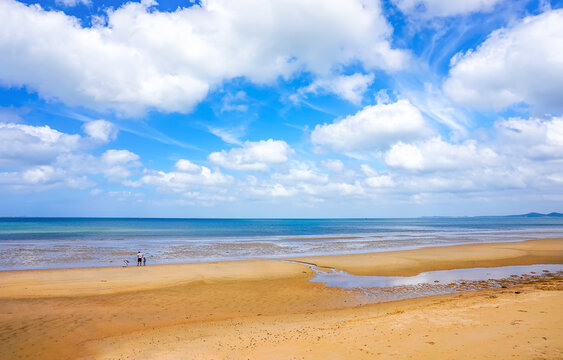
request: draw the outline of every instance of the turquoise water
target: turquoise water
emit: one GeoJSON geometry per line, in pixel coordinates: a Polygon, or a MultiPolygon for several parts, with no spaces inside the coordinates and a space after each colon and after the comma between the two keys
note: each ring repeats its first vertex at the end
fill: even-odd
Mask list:
{"type": "Polygon", "coordinates": [[[212,261],[253,258],[277,258],[281,257],[370,252],[440,245],[521,240],[537,238],[563,237],[563,218],[553,217],[528,218],[524,217],[478,217],[470,218],[363,219],[133,219],[111,218],[0,218],[0,270],[87,266],[110,266],[121,265],[124,259],[133,260],[136,251],[143,251],[147,256],[147,264],[212,261]]]}

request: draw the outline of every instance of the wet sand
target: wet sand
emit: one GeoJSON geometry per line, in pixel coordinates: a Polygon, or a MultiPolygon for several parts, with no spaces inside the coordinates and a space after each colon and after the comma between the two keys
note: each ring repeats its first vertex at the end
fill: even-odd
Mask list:
{"type": "MultiPolygon", "coordinates": [[[[521,279],[506,283],[507,287],[381,303],[369,304],[356,290],[336,288],[310,282],[315,274],[308,266],[275,260],[252,260],[231,262],[76,269],[0,272],[0,353],[3,359],[72,359],[77,358],[100,359],[167,359],[280,359],[303,358],[307,359],[444,358],[563,358],[563,283],[557,275],[539,280],[521,279]]],[[[293,259],[364,275],[414,275],[423,271],[492,266],[563,263],[563,238],[511,243],[479,244],[382,253],[293,259]]]]}
{"type": "Polygon", "coordinates": [[[563,246],[562,239],[544,239],[507,243],[493,243],[437,247],[429,247],[420,249],[399,251],[364,254],[296,258],[292,260],[312,263],[316,265],[336,268],[357,275],[402,276],[409,276],[428,271],[480,267],[485,267],[540,264],[545,263],[561,263],[560,252],[563,246]]]}

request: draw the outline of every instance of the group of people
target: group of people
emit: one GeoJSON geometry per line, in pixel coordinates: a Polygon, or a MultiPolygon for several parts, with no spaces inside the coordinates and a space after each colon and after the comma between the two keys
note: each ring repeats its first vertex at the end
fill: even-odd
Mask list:
{"type": "Polygon", "coordinates": [[[146,258],[143,253],[139,251],[137,254],[137,266],[146,265],[146,258]]]}
{"type": "MultiPolygon", "coordinates": [[[[145,266],[146,264],[146,259],[145,254],[139,251],[136,256],[137,256],[137,266],[145,266]]],[[[124,266],[128,266],[129,264],[129,260],[125,259],[124,262],[124,266]]]]}

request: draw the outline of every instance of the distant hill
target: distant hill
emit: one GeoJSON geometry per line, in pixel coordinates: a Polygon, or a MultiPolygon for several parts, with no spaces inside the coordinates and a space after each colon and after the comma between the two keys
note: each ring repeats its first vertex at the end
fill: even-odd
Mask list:
{"type": "Polygon", "coordinates": [[[530,213],[519,215],[511,215],[514,217],[563,217],[563,215],[562,213],[554,212],[548,214],[544,214],[535,212],[530,212],[530,213]]]}

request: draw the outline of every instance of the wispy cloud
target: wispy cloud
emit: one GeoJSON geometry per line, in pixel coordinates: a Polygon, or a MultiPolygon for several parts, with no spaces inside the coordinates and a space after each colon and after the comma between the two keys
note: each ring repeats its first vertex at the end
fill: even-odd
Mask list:
{"type": "MultiPolygon", "coordinates": [[[[121,131],[130,133],[140,137],[156,141],[163,144],[176,146],[188,149],[198,150],[201,151],[202,149],[192,144],[189,144],[171,137],[152,127],[145,122],[140,120],[131,120],[129,121],[121,119],[115,121],[114,125],[121,131]]],[[[73,112],[68,112],[64,113],[55,113],[54,115],[62,116],[71,119],[77,120],[86,123],[99,120],[99,118],[73,112]]]]}
{"type": "Polygon", "coordinates": [[[225,142],[229,144],[242,145],[241,137],[244,136],[245,130],[243,127],[233,128],[228,129],[226,128],[222,128],[210,126],[209,125],[208,129],[212,134],[220,138],[225,142]]]}

